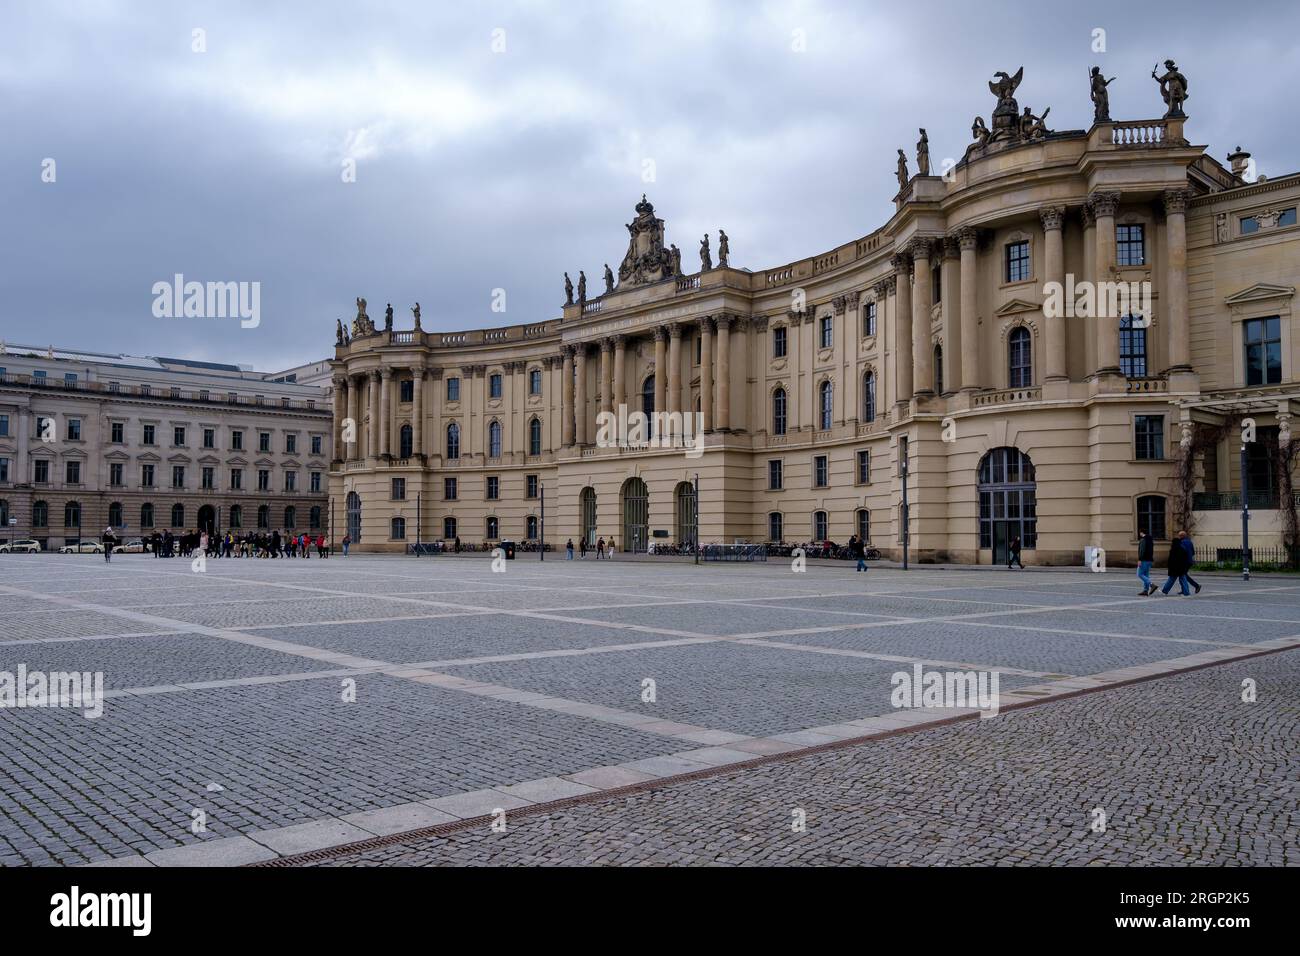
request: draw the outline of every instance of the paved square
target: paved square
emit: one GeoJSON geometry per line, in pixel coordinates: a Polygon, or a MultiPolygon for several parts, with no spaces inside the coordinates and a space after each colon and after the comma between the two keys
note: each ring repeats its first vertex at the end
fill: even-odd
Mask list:
{"type": "Polygon", "coordinates": [[[787,563],[703,565],[631,560],[573,562],[524,556],[494,574],[486,557],[209,560],[204,572],[149,556],[0,555],[0,673],[102,672],[103,716],[88,719],[79,708],[39,706],[0,710],[0,865],[71,864],[147,858],[157,865],[254,862],[382,836],[392,849],[338,856],[338,862],[1068,862],[1088,855],[1070,840],[1014,840],[1016,813],[983,820],[979,792],[1013,807],[1020,800],[1086,828],[1087,775],[1119,759],[1125,779],[1097,785],[1146,835],[1108,841],[1107,862],[1220,860],[1222,842],[1196,836],[1181,859],[1149,831],[1177,815],[1152,801],[1175,798],[1182,767],[1213,763],[1220,837],[1252,822],[1256,863],[1297,862],[1275,847],[1296,829],[1299,651],[1300,589],[1294,578],[1208,579],[1200,597],[1138,598],[1130,572],[893,569],[814,565],[795,575],[787,563]],[[994,719],[928,728],[967,711],[894,709],[891,676],[913,668],[997,672],[1003,705],[1036,703],[994,719]],[[842,815],[872,814],[848,843],[822,835],[797,847],[784,838],[793,804],[842,815]],[[493,842],[476,824],[447,838],[401,840],[402,833],[500,810],[524,816],[493,842]],[[774,825],[749,854],[724,840],[716,856],[701,855],[698,835],[738,829],[774,825]],[[1263,652],[1278,653],[1063,701],[1055,696],[1263,652]],[[646,844],[640,852],[619,826],[650,827],[676,815],[680,843],[646,844]],[[793,751],[910,727],[917,731],[811,756],[793,751]],[[1078,733],[1089,725],[1130,728],[1125,746],[1078,733]],[[1260,674],[1259,705],[1242,704],[1240,675],[1260,674]],[[530,807],[576,797],[584,808],[552,813],[530,807]],[[657,787],[601,805],[602,789],[657,787]],[[1252,774],[1236,783],[1230,769],[1254,751],[1252,774]],[[1212,741],[1226,733],[1238,740],[1231,759],[1212,741]],[[1198,694],[1207,712],[1191,714],[1181,694],[1198,694]],[[705,776],[693,783],[654,781],[685,772],[705,776]],[[768,757],[774,762],[728,770],[729,765],[768,757]]]}

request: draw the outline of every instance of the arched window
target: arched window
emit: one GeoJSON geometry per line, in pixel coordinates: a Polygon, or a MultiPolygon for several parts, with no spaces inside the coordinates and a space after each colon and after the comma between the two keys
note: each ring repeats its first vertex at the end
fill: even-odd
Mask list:
{"type": "Polygon", "coordinates": [[[990,450],[980,461],[977,473],[979,504],[979,536],[981,549],[992,549],[994,563],[1006,563],[1010,542],[1019,537],[1023,549],[1036,548],[1036,478],[1034,465],[1028,456],[1016,448],[1003,446],[990,450]]]}
{"type": "Polygon", "coordinates": [[[1023,388],[1032,386],[1032,339],[1028,329],[1022,326],[1011,331],[1008,341],[1009,351],[1009,388],[1023,388]]]}
{"type": "Polygon", "coordinates": [[[771,512],[768,516],[768,540],[777,543],[783,541],[783,515],[779,512],[771,512]]]}
{"type": "Polygon", "coordinates": [[[501,424],[497,421],[493,421],[489,424],[488,431],[488,458],[500,458],[502,450],[502,435],[501,424]]]}
{"type": "Polygon", "coordinates": [[[533,417],[529,423],[529,450],[528,454],[531,456],[538,456],[542,454],[542,424],[539,418],[533,417]]]}
{"type": "Polygon", "coordinates": [[[647,551],[649,540],[649,510],[648,487],[642,478],[634,476],[629,478],[623,483],[620,494],[623,517],[622,539],[624,552],[642,553],[647,551]]]}
{"type": "Polygon", "coordinates": [[[597,510],[597,497],[594,488],[588,486],[583,489],[580,495],[581,534],[589,546],[594,546],[596,538],[597,510]]]}
{"type": "Polygon", "coordinates": [[[290,530],[295,529],[297,524],[296,519],[296,507],[289,506],[284,509],[284,528],[290,530]]]}
{"type": "Polygon", "coordinates": [[[454,517],[448,516],[444,518],[444,539],[449,540],[453,539],[457,537],[457,522],[454,517]]]}
{"type": "Polygon", "coordinates": [[[653,438],[655,433],[654,428],[655,398],[655,376],[651,375],[646,378],[642,388],[642,411],[647,420],[646,433],[646,438],[653,438]]]}
{"type": "Polygon", "coordinates": [[[48,527],[48,503],[42,500],[38,500],[33,503],[32,518],[32,524],[34,528],[43,528],[48,527]]]}
{"type": "Polygon", "coordinates": [[[876,415],[876,377],[874,371],[869,370],[863,376],[863,413],[862,418],[863,422],[874,422],[876,415]]]}
{"type": "Polygon", "coordinates": [[[394,516],[391,520],[391,527],[390,532],[392,540],[403,540],[406,536],[406,525],[405,518],[400,516],[394,516]]]}
{"type": "Polygon", "coordinates": [[[309,526],[311,530],[321,530],[321,522],[322,510],[320,506],[314,506],[310,509],[309,516],[309,526]]]}
{"type": "Polygon", "coordinates": [[[697,505],[693,482],[683,481],[677,484],[675,491],[676,544],[694,544],[696,540],[697,528],[697,505]]]}
{"type": "Polygon", "coordinates": [[[785,435],[787,431],[787,397],[784,388],[777,388],[773,394],[773,435],[785,435]]]}
{"type": "Polygon", "coordinates": [[[870,526],[869,511],[866,509],[858,509],[856,513],[856,533],[863,543],[870,541],[870,526]]]}
{"type": "Polygon", "coordinates": [[[938,395],[942,395],[943,391],[943,351],[941,345],[936,344],[933,353],[934,392],[938,395]]]}
{"type": "Polygon", "coordinates": [[[496,516],[487,516],[485,524],[485,535],[488,540],[497,540],[499,537],[499,523],[496,516]]]}
{"type": "Polygon", "coordinates": [[[450,460],[460,459],[460,432],[458,424],[453,422],[447,427],[446,452],[446,457],[450,460]]]}
{"type": "Polygon", "coordinates": [[[829,539],[828,526],[828,516],[826,511],[817,511],[813,513],[812,530],[812,534],[814,542],[821,542],[829,539]]]}
{"type": "Polygon", "coordinates": [[[109,507],[108,518],[108,523],[110,527],[120,528],[125,526],[123,507],[121,502],[112,502],[109,507]]]}
{"type": "Polygon", "coordinates": [[[399,431],[399,457],[403,459],[411,458],[413,452],[413,430],[410,424],[403,424],[399,431]]]}
{"type": "Polygon", "coordinates": [[[65,503],[64,524],[65,528],[75,528],[80,526],[81,520],[81,507],[79,502],[72,501],[65,503]]]}
{"type": "Polygon", "coordinates": [[[833,417],[833,385],[829,380],[821,383],[819,387],[819,429],[825,431],[831,429],[833,417]]]}
{"type": "Polygon", "coordinates": [[[242,528],[242,507],[238,505],[232,505],[229,512],[228,522],[229,528],[234,529],[242,528]]]}
{"type": "Polygon", "coordinates": [[[361,497],[354,491],[347,494],[346,501],[346,535],[351,538],[351,543],[356,543],[361,539],[362,521],[361,497]]]}
{"type": "Polygon", "coordinates": [[[538,536],[538,529],[539,525],[537,516],[533,515],[526,516],[526,540],[537,540],[538,536]]]}
{"type": "MultiPolygon", "coordinates": [[[[141,505],[140,516],[140,526],[142,529],[147,528],[153,528],[155,523],[154,512],[154,506],[150,503],[146,503],[141,505]]],[[[234,519],[235,513],[238,509],[232,509],[232,526],[234,526],[234,519]]]]}
{"type": "Polygon", "coordinates": [[[268,505],[260,505],[257,511],[257,528],[264,530],[268,530],[270,526],[270,509],[268,505]]]}
{"type": "Polygon", "coordinates": [[[1167,539],[1166,522],[1166,499],[1162,496],[1140,496],[1136,501],[1137,509],[1137,527],[1139,531],[1147,531],[1153,539],[1167,539]]]}
{"type": "Polygon", "coordinates": [[[178,503],[173,505],[171,512],[171,527],[176,528],[181,528],[185,526],[185,510],[182,504],[178,503]]]}
{"type": "Polygon", "coordinates": [[[1147,331],[1144,321],[1132,315],[1127,315],[1120,318],[1120,365],[1123,375],[1128,378],[1141,378],[1147,376],[1147,331]]]}

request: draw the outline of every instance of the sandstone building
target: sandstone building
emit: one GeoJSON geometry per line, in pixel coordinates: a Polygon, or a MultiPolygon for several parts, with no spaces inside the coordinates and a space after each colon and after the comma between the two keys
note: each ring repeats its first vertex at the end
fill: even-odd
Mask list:
{"type": "Polygon", "coordinates": [[[330,470],[330,499],[361,550],[401,550],[411,543],[458,536],[467,542],[532,539],[541,534],[543,488],[547,542],[614,536],[621,550],[692,537],[697,507],[691,480],[699,476],[698,532],[701,542],[845,540],[856,531],[892,557],[907,539],[914,561],[997,562],[1013,538],[1022,538],[1025,563],[1079,563],[1088,545],[1131,559],[1140,525],[1162,540],[1191,523],[1201,544],[1240,541],[1235,494],[1240,488],[1238,421],[1249,416],[1259,431],[1245,458],[1260,541],[1284,529],[1292,406],[1300,377],[1300,335],[1293,335],[1292,302],[1300,270],[1300,175],[1256,179],[1239,147],[1226,167],[1188,139],[1181,101],[1187,85],[1171,63],[1160,85],[1168,108],[1163,119],[1115,121],[1094,81],[1094,122],[1087,130],[1052,131],[1015,103],[1020,74],[988,84],[998,101],[990,125],[977,117],[970,146],[955,167],[932,175],[923,130],[916,175],[908,175],[902,151],[894,217],[866,235],[798,261],[753,272],[702,256],[701,271],[685,275],[651,203],[642,198],[617,278],[599,297],[579,293],[557,316],[524,325],[448,333],[373,324],[360,303],[350,337],[341,327],[332,367],[336,459],[330,470]],[[705,434],[698,458],[677,449],[612,447],[598,440],[597,416],[619,409],[699,413],[705,434]],[[902,512],[904,462],[909,502],[906,524],[902,512]]]}

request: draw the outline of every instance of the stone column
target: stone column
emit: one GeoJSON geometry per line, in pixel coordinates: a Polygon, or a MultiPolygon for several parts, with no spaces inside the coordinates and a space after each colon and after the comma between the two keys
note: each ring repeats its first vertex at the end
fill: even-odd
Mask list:
{"type": "Polygon", "coordinates": [[[370,374],[368,386],[369,408],[369,423],[367,429],[367,457],[376,459],[380,453],[380,403],[381,375],[378,370],[373,370],[370,374]]]}
{"type": "Polygon", "coordinates": [[[564,447],[571,447],[574,443],[574,346],[564,346],[561,351],[563,360],[561,393],[562,397],[561,413],[562,433],[562,443],[564,447]]]}
{"type": "Polygon", "coordinates": [[[895,321],[896,326],[895,339],[896,344],[895,373],[897,384],[897,403],[909,403],[913,395],[913,320],[911,279],[912,261],[910,251],[905,251],[894,256],[891,260],[896,271],[895,321]]]}
{"type": "Polygon", "coordinates": [[[612,357],[613,347],[612,338],[607,337],[600,340],[600,412],[609,413],[613,411],[612,357]]]}
{"type": "Polygon", "coordinates": [[[667,411],[666,397],[667,387],[667,372],[666,343],[668,334],[665,327],[659,326],[654,330],[655,350],[655,413],[657,414],[667,411]]]}
{"type": "Polygon", "coordinates": [[[421,366],[413,369],[413,378],[412,429],[412,452],[414,457],[419,458],[423,456],[423,435],[425,427],[425,418],[423,396],[423,384],[427,371],[421,366]]]}
{"type": "Polygon", "coordinates": [[[960,312],[961,346],[960,362],[961,372],[961,387],[963,391],[972,391],[980,389],[979,360],[980,356],[977,307],[977,256],[978,234],[974,228],[964,228],[957,235],[960,258],[960,312]]]}
{"type": "Polygon", "coordinates": [[[576,377],[574,402],[575,412],[575,441],[580,446],[585,446],[588,442],[588,420],[589,416],[587,382],[587,346],[584,342],[576,346],[575,361],[575,371],[576,377]]]}
{"type": "Polygon", "coordinates": [[[359,457],[358,452],[358,440],[361,425],[360,421],[361,417],[359,401],[360,397],[360,389],[359,380],[352,376],[347,376],[347,416],[352,421],[351,434],[351,440],[346,442],[345,455],[346,460],[355,460],[359,457]]]}
{"type": "MultiPolygon", "coordinates": [[[[1054,283],[1064,292],[1065,272],[1063,242],[1063,227],[1065,210],[1064,206],[1046,206],[1039,211],[1045,235],[1044,274],[1045,283],[1054,283]]],[[[1045,381],[1067,380],[1065,315],[1061,314],[1053,316],[1044,313],[1045,336],[1045,381]]]]}
{"type": "Polygon", "coordinates": [[[966,342],[963,335],[960,322],[959,273],[959,244],[955,236],[948,236],[942,242],[941,289],[942,338],[944,362],[943,375],[944,391],[956,392],[964,382],[961,365],[966,342]]]}
{"type": "MultiPolygon", "coordinates": [[[[1096,282],[1096,240],[1095,217],[1090,206],[1086,203],[1080,208],[1080,216],[1083,233],[1083,279],[1089,282],[1096,282]]],[[[1096,352],[1097,338],[1088,319],[1080,319],[1076,318],[1076,322],[1083,322],[1084,360],[1083,367],[1085,376],[1090,376],[1097,366],[1097,356],[1096,352]]]]}
{"type": "Polygon", "coordinates": [[[704,432],[710,432],[714,429],[713,397],[713,320],[706,317],[700,321],[701,349],[700,393],[701,397],[701,410],[704,432]]]}
{"type": "Polygon", "coordinates": [[[392,374],[390,369],[386,367],[380,370],[381,381],[380,390],[380,427],[379,434],[380,440],[379,453],[380,457],[390,457],[391,453],[390,439],[392,414],[391,391],[392,374]]]}
{"type": "MultiPolygon", "coordinates": [[[[1096,219],[1096,287],[1115,280],[1116,247],[1115,215],[1121,195],[1117,192],[1096,192],[1088,198],[1096,219]]],[[[1102,317],[1098,314],[1104,309],[1095,295],[1093,320],[1097,345],[1097,375],[1120,374],[1118,318],[1111,316],[1102,317]]]]}
{"type": "Polygon", "coordinates": [[[668,389],[668,410],[671,414],[678,415],[682,412],[681,401],[681,350],[682,328],[680,323],[674,322],[669,324],[668,389]]]}
{"type": "Polygon", "coordinates": [[[725,432],[729,431],[731,426],[730,417],[730,330],[733,318],[729,315],[724,314],[716,318],[718,334],[716,417],[717,419],[716,429],[725,432]]]}
{"type": "Polygon", "coordinates": [[[619,406],[627,405],[626,384],[626,348],[627,336],[623,334],[614,336],[613,377],[613,403],[616,413],[619,406]]]}
{"type": "Polygon", "coordinates": [[[915,239],[911,246],[914,268],[912,341],[913,361],[913,388],[915,396],[923,398],[933,395],[933,356],[931,344],[931,317],[933,298],[930,258],[932,249],[932,241],[928,239],[915,239]]]}
{"type": "Polygon", "coordinates": [[[1169,372],[1191,372],[1189,334],[1187,256],[1185,214],[1188,192],[1185,188],[1165,192],[1163,199],[1166,215],[1167,268],[1164,295],[1167,306],[1163,313],[1168,333],[1169,372]]]}
{"type": "Polygon", "coordinates": [[[345,375],[340,374],[333,376],[333,445],[331,457],[335,460],[344,460],[346,456],[346,451],[342,438],[344,430],[343,423],[348,414],[347,405],[348,400],[347,385],[348,381],[345,375]]]}

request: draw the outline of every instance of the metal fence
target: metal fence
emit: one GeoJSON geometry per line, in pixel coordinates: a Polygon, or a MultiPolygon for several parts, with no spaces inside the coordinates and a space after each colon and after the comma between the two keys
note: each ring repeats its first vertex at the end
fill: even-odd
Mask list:
{"type": "MultiPolygon", "coordinates": [[[[1249,565],[1253,569],[1273,568],[1291,570],[1300,570],[1300,547],[1287,547],[1279,545],[1272,546],[1256,546],[1249,549],[1249,565]]],[[[1243,551],[1241,547],[1229,548],[1204,546],[1195,548],[1195,561],[1198,566],[1207,566],[1237,569],[1241,567],[1243,551]]]]}
{"type": "Polygon", "coordinates": [[[767,562],[767,546],[762,544],[706,544],[701,547],[700,554],[704,561],[726,561],[767,562]]]}
{"type": "MultiPolygon", "coordinates": [[[[1240,492],[1194,493],[1193,498],[1193,510],[1202,511],[1236,511],[1241,509],[1242,505],[1240,492]]],[[[1248,492],[1248,503],[1251,510],[1277,510],[1280,506],[1280,494],[1276,491],[1262,490],[1248,492]]],[[[1297,506],[1300,506],[1300,493],[1295,496],[1297,506]]]]}

